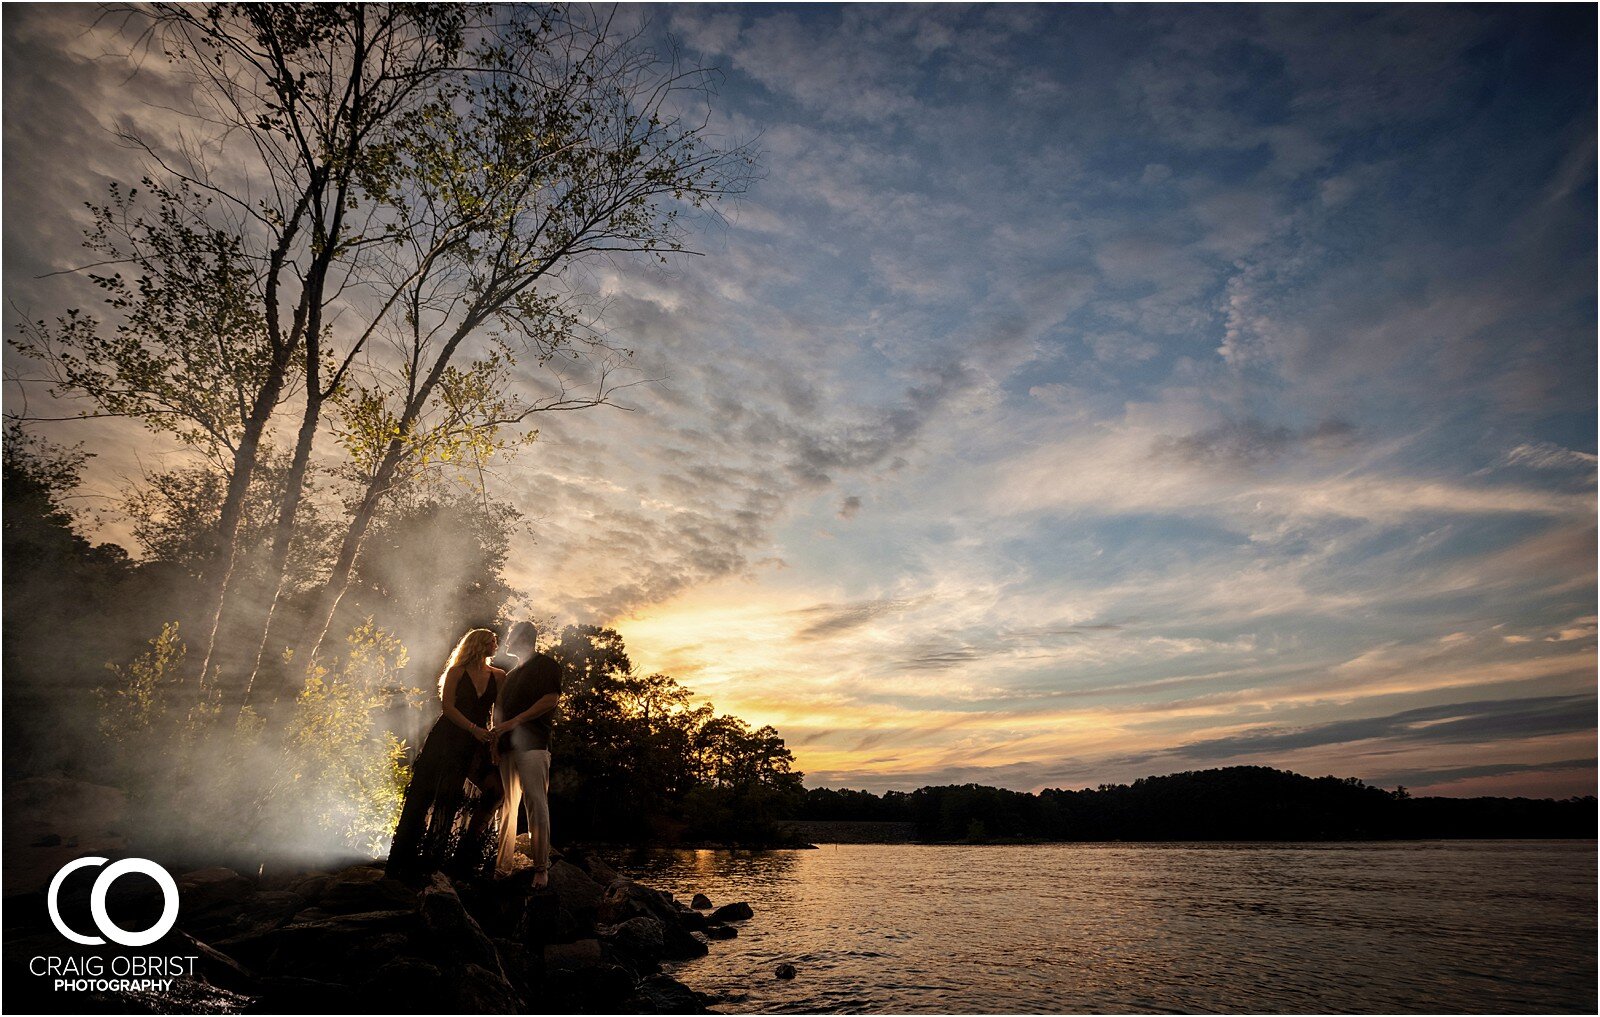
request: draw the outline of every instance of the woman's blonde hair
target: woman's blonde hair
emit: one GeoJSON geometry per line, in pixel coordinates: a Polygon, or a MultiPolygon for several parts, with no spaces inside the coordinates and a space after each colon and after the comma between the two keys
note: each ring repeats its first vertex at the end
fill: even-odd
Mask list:
{"type": "Polygon", "coordinates": [[[493,652],[498,640],[496,634],[490,629],[476,628],[468,631],[456,645],[440,675],[438,683],[441,694],[446,678],[451,670],[458,665],[486,660],[493,652]]]}

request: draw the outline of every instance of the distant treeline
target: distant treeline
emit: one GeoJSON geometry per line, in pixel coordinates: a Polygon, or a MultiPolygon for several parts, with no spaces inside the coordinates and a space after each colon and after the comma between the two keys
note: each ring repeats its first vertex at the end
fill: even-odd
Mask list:
{"type": "Polygon", "coordinates": [[[808,789],[797,818],[807,820],[888,821],[914,824],[919,840],[940,842],[979,842],[999,840],[1126,841],[1197,840],[1332,840],[1460,838],[1594,838],[1597,815],[1595,796],[1566,799],[1412,797],[1403,787],[1391,792],[1352,778],[1310,777],[1266,767],[1240,766],[1142,778],[1129,785],[1106,785],[1078,791],[1049,789],[1033,794],[971,784],[921,788],[912,792],[889,791],[880,796],[862,790],[808,789]]]}

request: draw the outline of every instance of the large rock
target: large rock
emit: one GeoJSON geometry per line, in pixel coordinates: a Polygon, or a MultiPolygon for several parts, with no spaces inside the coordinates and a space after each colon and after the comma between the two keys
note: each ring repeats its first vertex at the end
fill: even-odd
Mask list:
{"type": "Polygon", "coordinates": [[[249,995],[257,990],[259,980],[235,960],[189,935],[179,932],[173,935],[177,946],[174,952],[195,957],[193,975],[220,989],[249,995]]]}
{"type": "Polygon", "coordinates": [[[546,944],[570,941],[582,937],[584,930],[577,927],[570,914],[564,917],[556,897],[552,893],[543,892],[532,895],[523,902],[523,909],[515,931],[516,937],[534,949],[546,944]]]}
{"type": "Polygon", "coordinates": [[[448,973],[454,992],[450,1007],[442,1011],[466,1014],[502,1014],[523,1012],[527,1007],[496,965],[496,970],[489,970],[470,963],[448,973]]]}
{"type": "Polygon", "coordinates": [[[180,902],[180,913],[202,910],[217,905],[239,901],[253,892],[256,888],[251,880],[231,869],[222,867],[213,867],[184,873],[176,878],[180,902]]]}
{"type": "Polygon", "coordinates": [[[407,909],[418,905],[417,891],[398,880],[387,878],[381,869],[358,867],[337,874],[324,886],[317,901],[317,908],[328,914],[348,914],[407,909]]]}
{"type": "Polygon", "coordinates": [[[633,1012],[624,1005],[636,992],[636,983],[633,975],[620,965],[602,963],[578,968],[555,969],[549,972],[538,1005],[542,1011],[557,1013],[622,1013],[633,1012]]]}
{"type": "Polygon", "coordinates": [[[603,887],[608,885],[620,877],[616,870],[598,856],[591,856],[586,859],[585,870],[597,883],[603,887]]]}
{"type": "Polygon", "coordinates": [[[663,958],[670,960],[684,960],[704,956],[709,952],[706,943],[678,925],[670,924],[663,927],[664,935],[663,958]]]}
{"type": "Polygon", "coordinates": [[[564,861],[559,861],[552,864],[549,870],[549,890],[557,895],[564,907],[580,907],[597,908],[603,899],[605,889],[585,872],[576,866],[564,861]]]}
{"type": "Polygon", "coordinates": [[[711,922],[723,922],[749,919],[753,917],[753,910],[746,902],[736,902],[717,908],[710,916],[711,922]]]}
{"type": "MultiPolygon", "coordinates": [[[[367,1013],[446,1013],[445,998],[449,993],[444,972],[439,966],[417,957],[402,956],[393,958],[377,969],[361,988],[362,1004],[360,1010],[367,1013]]],[[[306,1013],[326,1012],[318,1009],[306,1013]]]]}
{"type": "Polygon", "coordinates": [[[503,938],[516,936],[528,906],[529,898],[534,894],[531,869],[524,869],[507,877],[490,880],[461,881],[454,884],[462,903],[484,931],[492,937],[503,938]]]}
{"type": "MultiPolygon", "coordinates": [[[[431,958],[394,956],[375,971],[361,988],[361,1000],[355,1012],[379,1013],[521,1013],[528,1009],[525,1002],[499,973],[471,964],[439,964],[431,958]]],[[[301,1012],[329,1012],[325,1007],[301,1012]]]]}
{"type": "Polygon", "coordinates": [[[332,874],[319,872],[306,875],[288,882],[284,888],[288,889],[298,894],[307,900],[308,904],[317,904],[325,891],[334,882],[336,877],[332,874]]]}
{"type": "Polygon", "coordinates": [[[615,926],[602,929],[600,937],[602,943],[623,961],[636,970],[645,971],[653,970],[665,952],[665,928],[659,920],[651,917],[635,917],[615,926]]]}
{"type": "MultiPolygon", "coordinates": [[[[606,891],[584,872],[568,862],[559,861],[552,864],[549,871],[549,883],[546,891],[534,893],[529,902],[529,932],[535,922],[536,901],[547,894],[554,898],[556,906],[553,935],[547,935],[542,941],[564,941],[593,935],[606,891]]],[[[536,920],[549,920],[547,913],[536,920]]]]}
{"type": "Polygon", "coordinates": [[[663,959],[679,960],[703,956],[707,953],[706,944],[692,934],[686,923],[694,920],[686,917],[687,912],[673,901],[670,895],[630,880],[618,880],[606,889],[600,910],[601,920],[609,925],[619,925],[633,918],[646,917],[657,919],[663,930],[663,959]]]}
{"type": "Polygon", "coordinates": [[[714,1012],[708,1009],[708,1003],[713,1002],[712,998],[691,989],[667,974],[654,974],[640,981],[636,987],[634,998],[629,1000],[625,1012],[659,1014],[702,1014],[714,1012]]]}
{"type": "Polygon", "coordinates": [[[666,922],[676,921],[677,910],[672,901],[665,893],[627,879],[619,879],[610,884],[603,892],[599,908],[599,918],[605,924],[614,925],[635,917],[650,916],[666,922]]]}
{"type": "Polygon", "coordinates": [[[694,894],[690,905],[693,909],[704,910],[711,909],[713,905],[710,899],[703,892],[694,894]]]}
{"type": "Polygon", "coordinates": [[[543,985],[544,969],[542,950],[535,951],[523,943],[512,939],[496,938],[494,944],[501,961],[501,967],[514,990],[525,999],[537,998],[535,990],[543,985]]]}
{"type": "Polygon", "coordinates": [[[271,930],[243,935],[212,944],[219,950],[238,961],[257,974],[299,977],[350,985],[359,984],[391,958],[408,948],[422,928],[419,913],[409,910],[308,918],[304,911],[288,924],[271,930]]]}
{"type": "Polygon", "coordinates": [[[435,875],[431,884],[423,891],[420,900],[423,925],[429,938],[428,945],[433,956],[448,955],[465,963],[472,964],[495,973],[503,980],[504,976],[494,944],[467,911],[451,881],[443,875],[435,875]]]}
{"type": "Polygon", "coordinates": [[[201,940],[210,942],[274,928],[284,924],[306,907],[306,901],[300,895],[288,890],[268,890],[250,894],[241,899],[215,902],[208,906],[185,910],[180,907],[180,928],[201,940]]]}
{"type": "Polygon", "coordinates": [[[599,939],[590,938],[567,943],[548,944],[543,947],[544,966],[547,972],[555,970],[567,970],[595,966],[603,963],[603,956],[599,939]]]}

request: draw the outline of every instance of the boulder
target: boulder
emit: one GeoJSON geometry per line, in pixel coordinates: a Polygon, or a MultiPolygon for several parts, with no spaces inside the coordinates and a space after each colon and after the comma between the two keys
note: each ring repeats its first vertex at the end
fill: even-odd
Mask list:
{"type": "Polygon", "coordinates": [[[711,940],[725,940],[737,937],[738,931],[735,927],[727,925],[710,925],[704,931],[704,935],[711,940]]]}
{"type": "Polygon", "coordinates": [[[434,958],[445,956],[494,972],[504,981],[504,976],[494,944],[467,911],[451,881],[441,874],[436,876],[420,897],[422,921],[430,954],[434,958]]]}
{"type": "Polygon", "coordinates": [[[654,974],[640,981],[636,987],[634,995],[623,1012],[663,1014],[703,1014],[712,1012],[707,1007],[713,999],[692,989],[666,974],[654,974]]]}
{"type": "Polygon", "coordinates": [[[695,893],[691,901],[691,907],[698,910],[704,910],[712,908],[712,902],[704,893],[695,893]]]}
{"type": "Polygon", "coordinates": [[[523,943],[512,939],[496,938],[493,943],[500,958],[502,969],[514,990],[525,999],[536,998],[534,990],[543,985],[544,973],[542,950],[535,951],[523,943]]]}
{"type": "Polygon", "coordinates": [[[573,927],[576,923],[570,921],[564,922],[559,903],[553,894],[542,892],[532,895],[524,901],[522,913],[515,930],[516,938],[534,948],[541,947],[545,944],[570,941],[579,938],[583,930],[573,927]]]}
{"type": "Polygon", "coordinates": [[[212,945],[257,974],[292,976],[352,985],[359,984],[412,941],[422,926],[417,911],[407,910],[320,917],[310,917],[310,912],[301,912],[294,920],[278,928],[234,937],[212,945]]]}
{"type": "Polygon", "coordinates": [[[599,939],[590,938],[568,943],[554,943],[545,945],[543,949],[543,958],[546,971],[567,970],[603,964],[603,958],[599,939]]]}
{"type": "MultiPolygon", "coordinates": [[[[393,958],[378,968],[362,986],[360,1011],[368,1013],[446,1013],[445,998],[448,994],[444,972],[437,965],[416,957],[403,956],[393,958]]],[[[320,1008],[300,1012],[313,1013],[329,1012],[320,1008]]]]}
{"type": "Polygon", "coordinates": [[[635,1012],[624,1004],[636,993],[637,986],[633,975],[623,967],[613,964],[602,963],[578,968],[553,969],[548,975],[538,1002],[541,1011],[556,1013],[620,1013],[635,1012]]]}
{"type": "Polygon", "coordinates": [[[235,960],[191,936],[179,931],[174,937],[179,953],[196,957],[193,974],[212,986],[233,992],[248,994],[255,992],[258,986],[258,979],[235,960]]]}
{"type": "Polygon", "coordinates": [[[316,873],[288,882],[285,888],[300,895],[307,900],[308,904],[317,904],[327,887],[333,883],[335,877],[331,874],[325,873],[316,873]]]}
{"type": "Polygon", "coordinates": [[[616,870],[598,856],[590,856],[586,861],[585,870],[601,887],[607,886],[620,877],[616,870]]]}
{"type": "Polygon", "coordinates": [[[285,923],[306,907],[306,900],[299,895],[289,890],[268,890],[252,893],[240,900],[214,902],[208,906],[185,911],[180,908],[180,928],[200,939],[209,942],[273,928],[285,923]]]}
{"type": "Polygon", "coordinates": [[[570,848],[564,853],[553,852],[551,858],[564,860],[585,872],[589,877],[603,888],[619,877],[615,870],[597,853],[588,848],[570,848]]]}
{"type": "Polygon", "coordinates": [[[779,979],[784,980],[791,980],[796,977],[797,972],[795,966],[789,963],[779,963],[774,970],[774,976],[779,979]]]}
{"type": "Polygon", "coordinates": [[[447,973],[447,979],[453,990],[450,1007],[442,1012],[469,1014],[521,1013],[527,1008],[499,969],[498,961],[493,971],[469,963],[447,973]]]}
{"type": "Polygon", "coordinates": [[[251,880],[231,869],[220,867],[213,867],[185,873],[177,877],[176,882],[179,891],[180,905],[180,914],[240,900],[254,891],[255,887],[251,880]]]}
{"type": "Polygon", "coordinates": [[[605,889],[585,872],[573,864],[560,860],[550,866],[548,889],[560,899],[563,907],[578,907],[597,908],[605,895],[605,889]]]}
{"type": "Polygon", "coordinates": [[[547,930],[545,941],[564,941],[593,936],[606,890],[580,869],[568,862],[559,861],[552,864],[549,871],[549,883],[546,890],[536,892],[530,897],[528,927],[532,926],[536,899],[547,895],[554,898],[557,907],[552,930],[547,930]]]}
{"type": "Polygon", "coordinates": [[[704,956],[709,952],[705,942],[680,926],[675,924],[663,926],[664,934],[663,958],[670,960],[684,960],[704,956]]]}
{"type": "Polygon", "coordinates": [[[601,929],[600,940],[623,960],[639,970],[652,970],[665,952],[665,929],[660,921],[651,917],[635,917],[615,926],[601,929]]]}
{"type": "MultiPolygon", "coordinates": [[[[362,987],[360,1000],[354,1012],[425,1013],[517,1013],[526,1011],[527,1006],[500,974],[474,965],[441,965],[432,960],[411,956],[402,956],[391,959],[375,971],[362,987]]],[[[331,1012],[328,1007],[314,1007],[299,1012],[331,1012]]]]}
{"type": "Polygon", "coordinates": [[[753,915],[753,911],[746,902],[738,902],[725,905],[714,910],[710,916],[710,920],[714,922],[723,922],[750,919],[753,915]]]}
{"type": "Polygon", "coordinates": [[[317,901],[317,908],[328,914],[349,914],[415,908],[418,903],[417,891],[398,880],[386,878],[380,869],[356,868],[335,875],[324,887],[317,901]]]}
{"type": "Polygon", "coordinates": [[[662,958],[672,960],[689,959],[707,954],[706,944],[692,934],[688,923],[698,920],[687,916],[695,914],[675,903],[669,894],[623,878],[613,883],[607,888],[599,910],[601,919],[606,924],[616,926],[634,918],[649,917],[659,922],[663,931],[662,958]]]}
{"type": "Polygon", "coordinates": [[[620,879],[610,884],[604,891],[599,906],[599,918],[603,923],[615,925],[634,917],[653,916],[668,924],[677,920],[678,909],[667,894],[627,879],[620,879]]]}
{"type": "Polygon", "coordinates": [[[676,919],[678,924],[685,929],[692,932],[703,932],[711,925],[706,916],[697,911],[681,909],[677,912],[676,919]]]}

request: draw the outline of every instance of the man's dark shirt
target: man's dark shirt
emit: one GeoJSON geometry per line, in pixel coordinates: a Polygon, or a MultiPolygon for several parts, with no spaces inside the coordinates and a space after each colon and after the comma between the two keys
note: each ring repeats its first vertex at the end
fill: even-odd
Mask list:
{"type": "MultiPolygon", "coordinates": [[[[562,678],[561,667],[554,659],[544,654],[535,653],[507,673],[498,697],[501,718],[508,719],[518,716],[547,694],[560,693],[562,678]]],[[[500,745],[501,750],[525,751],[551,748],[554,709],[520,725],[503,738],[500,745]]]]}

